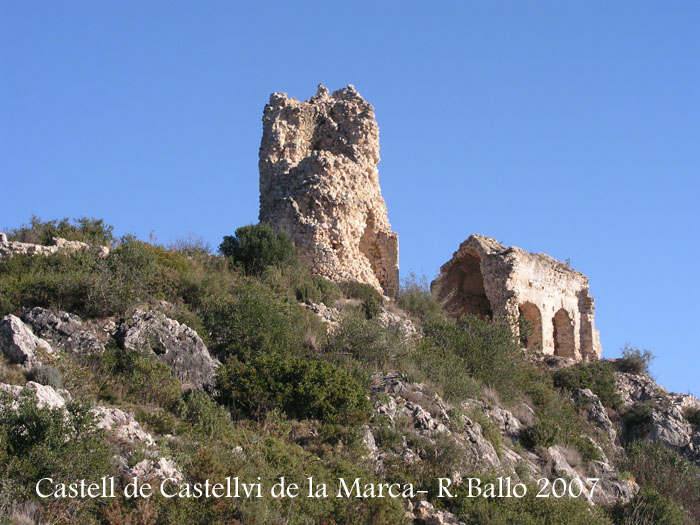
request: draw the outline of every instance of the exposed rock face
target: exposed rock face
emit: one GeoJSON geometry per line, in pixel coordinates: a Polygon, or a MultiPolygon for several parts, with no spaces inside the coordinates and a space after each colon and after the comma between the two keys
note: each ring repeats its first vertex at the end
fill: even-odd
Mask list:
{"type": "Polygon", "coordinates": [[[23,392],[28,392],[36,396],[38,408],[45,408],[54,409],[64,407],[66,403],[70,401],[71,397],[68,391],[61,389],[57,390],[50,386],[44,385],[31,381],[22,386],[0,383],[0,391],[10,394],[14,400],[12,405],[16,407],[19,400],[23,392]]]}
{"type": "MultiPolygon", "coordinates": [[[[433,445],[444,451],[453,450],[453,460],[444,466],[440,476],[449,476],[455,485],[461,484],[467,476],[488,472],[511,476],[514,480],[531,481],[545,477],[551,479],[562,476],[581,479],[586,491],[582,495],[591,504],[625,503],[634,497],[640,487],[632,480],[619,479],[618,473],[594,440],[603,460],[585,464],[569,461],[566,448],[556,445],[543,450],[543,456],[514,445],[528,424],[504,408],[489,405],[478,399],[468,399],[462,402],[460,410],[456,410],[425,384],[405,382],[399,376],[377,374],[373,377],[372,400],[376,416],[368,428],[363,439],[368,452],[367,456],[381,476],[385,464],[399,461],[410,464],[421,461],[433,445]],[[497,450],[487,437],[482,424],[495,425],[500,431],[502,438],[497,450]],[[390,430],[401,426],[401,443],[386,442],[386,435],[392,433],[380,430],[379,425],[388,425],[390,430]],[[586,479],[592,476],[588,470],[592,469],[600,481],[591,498],[592,484],[586,479]]],[[[429,507],[421,510],[422,503],[408,505],[416,519],[431,515],[429,507]]]]}
{"type": "Polygon", "coordinates": [[[50,353],[54,352],[48,342],[35,336],[31,329],[24,324],[19,318],[13,315],[7,315],[0,322],[0,351],[13,363],[21,365],[24,369],[29,370],[37,361],[36,353],[37,347],[41,347],[50,353]]]}
{"type": "Polygon", "coordinates": [[[431,284],[431,288],[448,312],[455,316],[470,314],[486,317],[503,316],[510,320],[515,334],[520,333],[518,319],[526,320],[532,329],[531,335],[520,334],[523,343],[527,348],[540,349],[544,354],[555,355],[576,360],[598,360],[601,353],[599,334],[594,327],[594,312],[593,299],[590,295],[587,277],[545,254],[533,254],[516,247],[506,247],[491,238],[473,234],[460,245],[450,261],[443,265],[437,279],[431,284]]]}
{"type": "Polygon", "coordinates": [[[580,405],[583,405],[589,422],[593,424],[605,433],[609,440],[614,443],[617,437],[617,433],[613,424],[609,418],[605,409],[598,397],[589,389],[575,389],[572,393],[572,399],[580,405]]]}
{"type": "Polygon", "coordinates": [[[194,389],[212,389],[215,383],[214,376],[215,370],[219,363],[211,357],[204,343],[197,333],[189,327],[167,317],[161,312],[136,310],[130,317],[122,322],[115,336],[123,349],[132,350],[147,348],[155,353],[160,361],[170,366],[176,376],[185,384],[194,389]]]}
{"type": "Polygon", "coordinates": [[[380,190],[377,166],[379,159],[379,132],[372,106],[363,99],[352,85],[331,94],[321,84],[316,95],[304,102],[288,97],[283,93],[273,93],[264,111],[262,140],[259,157],[260,183],[260,220],[288,233],[294,241],[302,258],[314,272],[336,281],[351,279],[370,284],[392,298],[398,292],[398,235],[391,231],[385,203],[380,190]]]}
{"type": "Polygon", "coordinates": [[[155,441],[152,435],[143,430],[138,422],[134,420],[132,416],[116,408],[110,408],[99,405],[92,408],[92,412],[95,416],[96,420],[96,428],[103,429],[108,432],[116,439],[121,442],[132,444],[141,443],[148,446],[155,446],[155,441]]]}
{"type": "MultiPolygon", "coordinates": [[[[650,416],[646,422],[642,423],[642,428],[633,429],[637,434],[641,431],[649,440],[660,443],[678,452],[700,467],[700,428],[694,426],[684,417],[684,412],[689,409],[700,409],[700,400],[689,394],[668,393],[668,391],[654,382],[648,375],[616,372],[616,380],[625,408],[630,409],[643,405],[649,409],[650,416]]],[[[628,432],[632,429],[626,428],[628,432]]]]}
{"type": "MultiPolygon", "coordinates": [[[[2,233],[0,236],[0,260],[11,257],[15,255],[49,255],[60,252],[64,252],[68,253],[80,251],[87,251],[91,249],[90,245],[79,241],[70,241],[57,237],[52,238],[53,244],[48,246],[36,244],[13,241],[8,241],[6,234],[2,233]]],[[[105,257],[109,254],[109,249],[103,245],[97,248],[98,256],[105,257]]]]}
{"type": "Polygon", "coordinates": [[[412,520],[411,523],[423,525],[465,525],[465,523],[449,512],[436,509],[432,504],[426,501],[418,501],[415,505],[409,500],[407,500],[407,508],[406,517],[412,520]]]}
{"type": "Polygon", "coordinates": [[[137,477],[146,480],[155,480],[162,481],[168,479],[174,480],[179,482],[185,479],[175,462],[161,457],[157,462],[149,459],[145,459],[135,465],[130,469],[126,469],[126,473],[133,477],[137,477]]]}
{"type": "Polygon", "coordinates": [[[55,345],[61,347],[67,351],[80,354],[99,352],[104,351],[104,345],[92,329],[86,327],[78,316],[67,312],[50,310],[39,307],[35,307],[23,315],[23,320],[32,327],[34,332],[55,345]]]}

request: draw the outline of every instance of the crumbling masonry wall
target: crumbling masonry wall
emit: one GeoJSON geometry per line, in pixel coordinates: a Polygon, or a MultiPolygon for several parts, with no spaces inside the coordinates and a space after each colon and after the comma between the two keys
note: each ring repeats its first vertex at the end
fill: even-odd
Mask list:
{"type": "Polygon", "coordinates": [[[263,133],[259,155],[260,187],[260,220],[288,233],[295,243],[302,259],[307,263],[312,271],[335,281],[354,280],[370,284],[391,298],[398,292],[398,235],[391,231],[385,203],[380,190],[377,166],[379,162],[379,131],[372,106],[363,99],[352,85],[331,94],[320,84],[317,94],[307,101],[299,101],[282,93],[273,93],[263,115],[263,133]]]}
{"type": "Polygon", "coordinates": [[[452,316],[471,314],[487,317],[502,316],[510,320],[514,332],[527,348],[540,350],[544,353],[579,360],[597,360],[601,354],[599,334],[594,325],[594,301],[590,295],[587,277],[545,254],[533,254],[516,247],[506,247],[491,238],[473,234],[462,243],[451,259],[441,267],[440,276],[430,285],[438,299],[452,316]],[[521,327],[530,325],[529,336],[521,327]]]}

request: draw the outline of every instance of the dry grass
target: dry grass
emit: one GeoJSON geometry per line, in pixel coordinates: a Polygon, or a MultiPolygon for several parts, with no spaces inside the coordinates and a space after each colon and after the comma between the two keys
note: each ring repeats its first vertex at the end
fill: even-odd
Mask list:
{"type": "Polygon", "coordinates": [[[565,458],[569,465],[574,468],[582,464],[582,459],[580,453],[575,449],[569,446],[559,445],[558,449],[562,454],[565,458]]]}
{"type": "Polygon", "coordinates": [[[25,374],[19,366],[10,364],[8,359],[4,355],[0,355],[0,382],[3,383],[13,385],[24,385],[27,381],[25,374]]]}
{"type": "Polygon", "coordinates": [[[516,418],[524,425],[528,427],[534,424],[536,420],[535,413],[529,405],[523,402],[515,406],[511,411],[516,418]]]}
{"type": "Polygon", "coordinates": [[[498,392],[488,386],[484,386],[481,392],[480,399],[486,404],[487,408],[497,407],[501,407],[501,401],[498,392]]]}

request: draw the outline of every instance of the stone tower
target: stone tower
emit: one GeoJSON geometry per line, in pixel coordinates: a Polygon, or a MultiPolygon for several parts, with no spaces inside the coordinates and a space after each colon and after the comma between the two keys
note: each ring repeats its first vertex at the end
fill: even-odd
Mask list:
{"type": "Polygon", "coordinates": [[[259,155],[260,187],[260,220],[288,233],[295,243],[301,257],[314,272],[335,281],[356,280],[373,286],[389,297],[394,297],[398,290],[398,235],[391,231],[386,205],[380,190],[377,165],[379,161],[379,132],[372,106],[364,100],[351,84],[331,94],[322,84],[315,95],[309,101],[299,101],[282,93],[273,93],[263,115],[263,133],[259,155]]]}

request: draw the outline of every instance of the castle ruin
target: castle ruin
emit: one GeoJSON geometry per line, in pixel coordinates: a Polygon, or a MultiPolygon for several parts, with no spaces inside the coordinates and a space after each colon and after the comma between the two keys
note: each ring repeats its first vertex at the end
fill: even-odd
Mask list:
{"type": "Polygon", "coordinates": [[[354,280],[372,285],[389,297],[394,297],[398,291],[398,235],[391,230],[386,205],[380,190],[377,165],[379,161],[379,131],[372,106],[364,100],[352,85],[331,94],[320,84],[316,95],[307,101],[299,101],[282,93],[273,93],[263,115],[263,133],[259,155],[260,187],[260,207],[259,220],[288,233],[296,245],[301,258],[309,265],[311,271],[335,281],[354,280]]]}
{"type": "Polygon", "coordinates": [[[594,326],[594,301],[590,295],[587,277],[545,254],[533,254],[516,247],[506,247],[489,237],[472,235],[460,245],[450,261],[443,265],[437,278],[431,285],[432,290],[447,312],[456,317],[467,313],[488,318],[503,317],[509,320],[515,333],[527,349],[540,349],[545,354],[587,361],[600,359],[601,351],[598,331],[594,326]]]}

